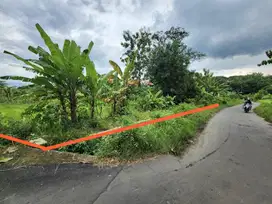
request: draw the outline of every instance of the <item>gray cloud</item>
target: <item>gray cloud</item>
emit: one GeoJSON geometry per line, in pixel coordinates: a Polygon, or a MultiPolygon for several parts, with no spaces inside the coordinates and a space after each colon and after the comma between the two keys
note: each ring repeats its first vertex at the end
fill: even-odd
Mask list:
{"type": "Polygon", "coordinates": [[[188,1],[176,1],[174,14],[170,16],[169,21],[173,24],[185,27],[191,34],[191,37],[187,40],[192,46],[212,57],[223,58],[239,55],[255,55],[272,48],[272,43],[271,39],[272,33],[272,23],[270,19],[272,7],[272,1],[266,0],[220,0],[216,1],[212,0],[198,0],[188,1]]]}
{"type": "Polygon", "coordinates": [[[49,34],[54,41],[62,45],[65,38],[74,39],[82,48],[86,47],[91,40],[95,43],[91,56],[94,61],[99,72],[104,73],[111,69],[107,60],[111,59],[120,64],[119,58],[123,52],[120,43],[122,39],[122,31],[127,30],[135,31],[142,27],[149,27],[153,30],[168,29],[172,26],[182,26],[192,34],[187,40],[188,44],[198,50],[208,54],[209,58],[192,66],[198,70],[206,67],[215,70],[246,69],[250,70],[255,69],[256,63],[265,56],[259,54],[272,47],[272,42],[270,38],[272,34],[272,23],[268,18],[272,9],[272,1],[268,0],[196,0],[148,0],[83,0],[79,1],[67,0],[1,0],[0,7],[0,52],[0,75],[12,74],[30,76],[20,67],[12,68],[7,64],[20,64],[11,57],[3,54],[3,48],[25,57],[33,56],[27,50],[28,45],[39,46],[45,46],[35,27],[35,23],[39,23],[49,34]]]}

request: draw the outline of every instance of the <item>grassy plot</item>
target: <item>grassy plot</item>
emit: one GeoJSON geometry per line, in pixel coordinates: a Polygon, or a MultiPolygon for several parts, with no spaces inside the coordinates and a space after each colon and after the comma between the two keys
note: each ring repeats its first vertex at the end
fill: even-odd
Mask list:
{"type": "MultiPolygon", "coordinates": [[[[124,159],[138,158],[144,155],[155,153],[159,154],[170,153],[177,155],[181,153],[193,140],[199,130],[203,128],[203,127],[214,114],[225,106],[218,108],[174,119],[132,130],[101,138],[101,140],[97,146],[96,155],[104,157],[116,157],[124,159]]],[[[192,104],[181,104],[170,109],[162,111],[155,111],[143,114],[147,118],[157,118],[172,114],[189,110],[196,108],[196,106],[192,104]]],[[[127,117],[122,117],[121,123],[123,123],[123,126],[136,122],[134,117],[125,116],[127,117]]]]}
{"type": "Polygon", "coordinates": [[[266,121],[271,122],[272,122],[272,99],[267,99],[265,100],[260,100],[261,104],[262,105],[260,105],[253,110],[260,116],[263,117],[266,121]]]}
{"type": "MultiPolygon", "coordinates": [[[[218,108],[174,119],[132,130],[123,132],[109,136],[64,147],[58,150],[64,151],[81,153],[93,155],[105,158],[105,157],[118,158],[128,160],[141,158],[147,155],[170,153],[177,155],[181,153],[194,139],[198,132],[216,112],[223,108],[237,103],[236,101],[231,101],[231,103],[223,105],[218,108]]],[[[203,107],[203,105],[195,106],[197,105],[184,103],[179,105],[173,106],[167,109],[162,110],[146,111],[147,112],[139,111],[131,106],[130,107],[130,113],[126,115],[121,116],[101,118],[97,122],[97,128],[90,128],[89,121],[86,120],[77,127],[69,128],[58,133],[56,132],[51,134],[35,131],[34,136],[45,139],[48,142],[47,145],[52,145],[92,134],[104,130],[118,127],[122,127],[143,121],[157,118],[197,108],[198,107],[203,107]]],[[[4,133],[28,140],[33,139],[33,127],[26,121],[20,121],[20,123],[13,123],[4,129],[4,133]]]]}
{"type": "Polygon", "coordinates": [[[18,120],[21,118],[21,115],[24,111],[29,105],[27,104],[8,104],[0,103],[0,113],[4,116],[10,118],[12,118],[18,120]]]}

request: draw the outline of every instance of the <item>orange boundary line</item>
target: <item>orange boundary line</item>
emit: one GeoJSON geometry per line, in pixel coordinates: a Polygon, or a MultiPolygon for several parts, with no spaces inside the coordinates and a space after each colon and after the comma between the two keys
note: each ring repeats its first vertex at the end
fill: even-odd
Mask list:
{"type": "Polygon", "coordinates": [[[23,144],[29,146],[41,149],[41,150],[46,151],[46,147],[44,146],[39,145],[34,143],[28,142],[30,141],[23,140],[10,136],[2,134],[0,134],[0,138],[6,139],[12,141],[23,144]]]}
{"type": "Polygon", "coordinates": [[[73,140],[69,140],[69,141],[50,146],[47,147],[39,145],[23,140],[15,138],[11,136],[0,134],[0,138],[2,138],[20,143],[29,146],[38,148],[44,151],[46,151],[56,149],[85,141],[91,140],[94,139],[113,134],[118,133],[129,130],[141,127],[160,122],[176,118],[183,116],[192,114],[219,107],[219,104],[213,104],[211,105],[183,112],[178,113],[163,117],[142,122],[127,126],[109,130],[93,134],[89,136],[73,140]]]}

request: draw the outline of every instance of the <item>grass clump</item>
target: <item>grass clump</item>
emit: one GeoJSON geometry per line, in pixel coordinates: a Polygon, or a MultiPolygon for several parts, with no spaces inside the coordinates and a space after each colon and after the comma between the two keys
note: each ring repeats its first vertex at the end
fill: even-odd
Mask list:
{"type": "Polygon", "coordinates": [[[271,122],[272,122],[272,100],[266,99],[268,100],[263,100],[259,101],[262,103],[259,106],[254,109],[254,110],[256,113],[257,114],[265,119],[266,121],[271,122]]]}

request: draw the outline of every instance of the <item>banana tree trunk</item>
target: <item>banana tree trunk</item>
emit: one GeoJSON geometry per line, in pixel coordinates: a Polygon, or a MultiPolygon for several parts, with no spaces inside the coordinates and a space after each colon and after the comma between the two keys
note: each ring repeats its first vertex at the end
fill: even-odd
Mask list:
{"type": "Polygon", "coordinates": [[[117,108],[117,103],[116,98],[114,98],[113,103],[113,113],[116,114],[117,108]]]}
{"type": "Polygon", "coordinates": [[[58,89],[59,100],[62,107],[62,111],[63,117],[67,122],[68,119],[68,115],[65,102],[65,99],[61,91],[59,90],[58,89]]]}
{"type": "Polygon", "coordinates": [[[76,91],[75,89],[71,89],[70,92],[70,98],[69,96],[70,105],[71,119],[73,123],[76,123],[77,121],[77,102],[76,91]]]}
{"type": "Polygon", "coordinates": [[[91,97],[90,102],[90,109],[91,113],[90,111],[91,119],[95,118],[94,117],[95,109],[95,98],[93,97],[91,97]]]}

